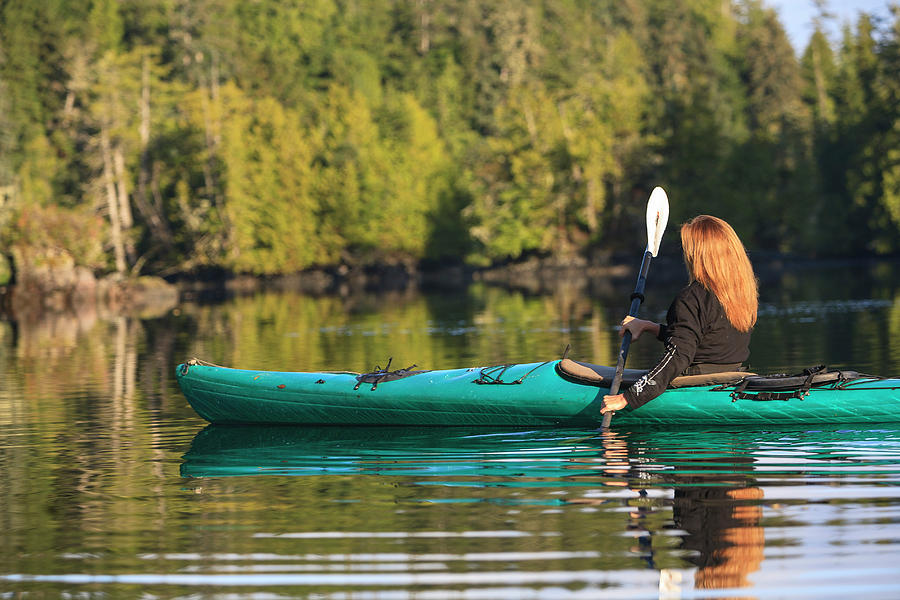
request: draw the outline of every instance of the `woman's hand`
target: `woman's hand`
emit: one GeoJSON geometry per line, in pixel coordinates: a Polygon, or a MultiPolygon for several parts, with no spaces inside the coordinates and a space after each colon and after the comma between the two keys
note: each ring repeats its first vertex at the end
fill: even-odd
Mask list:
{"type": "Polygon", "coordinates": [[[654,322],[640,319],[630,316],[626,316],[621,323],[621,327],[619,331],[620,337],[623,337],[626,331],[631,331],[632,341],[636,341],[644,332],[650,332],[655,336],[659,336],[659,324],[654,322]]]}
{"type": "Polygon", "coordinates": [[[627,402],[623,394],[618,394],[616,395],[605,395],[603,401],[603,406],[601,409],[601,414],[618,411],[626,407],[627,406],[627,402]]]}

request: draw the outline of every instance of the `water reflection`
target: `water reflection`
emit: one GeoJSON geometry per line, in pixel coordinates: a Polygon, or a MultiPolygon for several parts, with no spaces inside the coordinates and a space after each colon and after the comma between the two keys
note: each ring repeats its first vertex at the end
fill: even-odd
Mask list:
{"type": "MultiPolygon", "coordinates": [[[[477,285],[462,295],[405,293],[344,299],[269,292],[209,305],[188,303],[154,315],[79,314],[0,324],[0,504],[5,552],[0,552],[0,589],[13,595],[201,597],[289,596],[426,598],[715,597],[900,597],[895,568],[900,557],[900,432],[898,428],[806,431],[636,431],[602,436],[593,431],[403,430],[203,427],[173,381],[173,365],[191,355],[237,367],[365,370],[393,355],[395,364],[443,367],[531,360],[556,355],[570,342],[576,357],[610,363],[619,345],[614,327],[630,291],[594,297],[572,294],[536,296],[477,285]]],[[[900,281],[893,266],[882,274],[855,269],[763,281],[763,311],[754,337],[753,366],[759,370],[790,371],[821,362],[882,374],[900,373],[900,281]]],[[[652,280],[644,315],[659,319],[678,284],[652,280]]],[[[658,346],[635,344],[628,364],[636,367],[655,359],[658,346]]]]}
{"type": "MultiPolygon", "coordinates": [[[[277,370],[345,370],[366,371],[392,357],[397,364],[417,364],[424,368],[453,368],[485,363],[529,362],[557,356],[570,344],[573,358],[613,365],[620,342],[615,329],[625,309],[622,305],[627,292],[596,297],[565,294],[535,296],[479,285],[457,294],[422,294],[411,292],[348,299],[307,297],[288,293],[263,293],[212,306],[184,305],[181,330],[195,332],[188,344],[188,353],[218,364],[277,370]]],[[[805,273],[803,278],[793,275],[763,282],[760,318],[752,339],[750,367],[757,372],[792,372],[818,364],[882,375],[900,374],[900,275],[892,271],[867,280],[865,269],[805,273]]],[[[667,303],[682,282],[659,282],[649,294],[641,314],[650,319],[664,320],[667,303]]],[[[628,365],[639,367],[651,365],[660,356],[659,344],[633,344],[628,365]]]]}
{"type": "Polygon", "coordinates": [[[393,356],[395,364],[417,364],[425,368],[450,368],[481,363],[527,362],[560,354],[568,343],[582,354],[610,361],[618,338],[603,306],[587,297],[531,296],[475,285],[465,293],[437,295],[409,293],[362,297],[349,301],[338,298],[312,298],[296,294],[263,293],[250,297],[236,298],[218,306],[184,305],[182,314],[189,328],[202,333],[191,346],[190,353],[215,363],[276,370],[344,370],[365,371],[393,356]]]}
{"type": "Polygon", "coordinates": [[[764,557],[765,535],[761,526],[763,490],[753,484],[753,478],[745,474],[747,468],[752,468],[753,458],[746,456],[718,456],[698,459],[697,464],[691,469],[694,473],[681,475],[675,493],[673,507],[673,520],[677,527],[684,530],[683,547],[697,553],[692,562],[699,568],[693,578],[697,589],[720,589],[749,587],[748,575],[758,570],[764,557]]]}
{"type": "MultiPolygon", "coordinates": [[[[615,538],[624,542],[621,568],[638,559],[648,568],[659,572],[661,587],[719,590],[749,588],[766,555],[765,511],[775,514],[801,499],[782,491],[801,486],[818,502],[830,502],[841,494],[815,485],[834,486],[836,482],[819,471],[850,467],[870,486],[898,485],[900,473],[895,461],[900,454],[900,429],[773,432],[665,432],[604,433],[572,430],[550,432],[540,431],[428,430],[409,432],[388,428],[367,429],[209,426],[196,435],[180,469],[184,478],[292,477],[374,476],[427,490],[416,502],[438,503],[483,502],[509,507],[555,508],[577,519],[579,526],[602,532],[599,546],[575,546],[579,552],[598,552],[598,558],[617,556],[615,538]],[[459,489],[471,490],[460,499],[459,489]]],[[[295,530],[272,536],[278,539],[322,539],[329,531],[295,530]]],[[[481,532],[485,538],[503,538],[502,532],[481,532]]],[[[370,539],[386,535],[370,531],[358,534],[370,539]]],[[[508,531],[528,537],[529,531],[517,528],[508,531]]],[[[336,536],[345,539],[357,534],[345,532],[336,536]]],[[[546,520],[542,525],[544,532],[553,528],[546,520]]],[[[424,532],[441,530],[425,524],[424,532]]]]}
{"type": "MultiPolygon", "coordinates": [[[[396,364],[417,364],[424,368],[452,368],[487,363],[529,362],[558,356],[570,344],[573,358],[613,365],[619,343],[616,329],[627,293],[607,290],[599,297],[568,293],[564,286],[558,294],[535,296],[477,284],[461,293],[425,294],[412,291],[350,297],[311,297],[289,292],[267,292],[232,298],[217,304],[184,303],[175,309],[164,307],[156,314],[125,316],[90,312],[51,314],[30,321],[0,322],[0,343],[10,354],[6,371],[32,377],[28,385],[52,386],[55,378],[45,377],[46,369],[106,390],[107,373],[113,373],[112,387],[134,386],[136,364],[145,369],[144,352],[153,362],[153,369],[167,362],[166,369],[191,356],[230,366],[278,370],[368,370],[393,356],[396,364]]],[[[900,273],[848,269],[781,277],[776,284],[764,280],[760,316],[751,347],[751,368],[759,372],[792,372],[818,363],[881,375],[896,375],[900,368],[900,273]]],[[[663,319],[667,302],[682,282],[659,281],[641,311],[646,318],[663,319]]],[[[629,366],[646,367],[659,358],[658,344],[634,344],[629,357],[629,366]]]]}

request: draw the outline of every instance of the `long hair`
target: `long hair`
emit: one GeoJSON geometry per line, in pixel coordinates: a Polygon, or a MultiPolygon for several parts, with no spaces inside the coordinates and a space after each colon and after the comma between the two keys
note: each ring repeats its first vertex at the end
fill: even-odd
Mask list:
{"type": "Polygon", "coordinates": [[[681,242],[690,280],[696,281],[715,295],[723,307],[727,318],[738,331],[747,332],[755,325],[757,319],[758,297],[757,281],[745,249],[732,227],[722,219],[707,215],[699,215],[681,226],[681,242]]]}

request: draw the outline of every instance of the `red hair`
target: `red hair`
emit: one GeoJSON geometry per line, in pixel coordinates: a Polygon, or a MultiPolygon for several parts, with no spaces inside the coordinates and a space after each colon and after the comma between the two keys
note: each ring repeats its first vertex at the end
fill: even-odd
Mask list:
{"type": "Polygon", "coordinates": [[[758,299],[757,281],[745,249],[732,227],[722,219],[707,215],[699,215],[681,226],[681,242],[690,280],[696,281],[715,295],[723,307],[727,318],[738,331],[747,332],[755,325],[757,319],[758,299]]]}

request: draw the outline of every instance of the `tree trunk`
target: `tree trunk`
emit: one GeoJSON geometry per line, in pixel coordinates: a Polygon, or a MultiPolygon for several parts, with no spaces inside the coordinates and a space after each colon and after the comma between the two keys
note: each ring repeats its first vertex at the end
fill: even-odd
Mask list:
{"type": "Polygon", "coordinates": [[[113,150],[113,155],[116,183],[116,188],[119,205],[119,211],[121,222],[123,229],[127,230],[133,227],[133,216],[130,204],[127,186],[127,174],[125,168],[124,154],[121,145],[117,144],[113,150]]]}
{"type": "Polygon", "coordinates": [[[152,232],[155,239],[168,247],[173,246],[173,236],[166,222],[162,217],[162,205],[154,206],[149,200],[150,165],[149,146],[151,127],[150,82],[150,70],[149,57],[144,55],[142,65],[142,87],[140,105],[140,124],[139,128],[140,142],[140,159],[137,190],[134,196],[136,206],[152,232]]]}
{"type": "Polygon", "coordinates": [[[127,269],[125,248],[123,241],[121,221],[119,210],[119,200],[116,191],[113,160],[108,133],[104,127],[101,131],[101,147],[103,159],[103,177],[106,191],[108,212],[110,223],[110,234],[114,252],[116,272],[123,275],[127,269]]]}
{"type": "Polygon", "coordinates": [[[205,183],[207,190],[207,197],[211,199],[213,206],[220,221],[224,227],[224,245],[230,245],[231,230],[227,213],[224,207],[224,200],[220,193],[219,185],[215,170],[215,162],[221,142],[221,128],[219,100],[219,86],[218,81],[219,75],[217,55],[213,51],[209,72],[209,82],[205,81],[206,77],[202,67],[198,67],[200,86],[202,90],[205,136],[207,155],[203,170],[205,183]]]}
{"type": "Polygon", "coordinates": [[[416,0],[417,8],[419,12],[418,18],[419,22],[419,45],[418,49],[420,55],[425,55],[430,49],[430,28],[431,16],[427,5],[430,0],[416,0]]]}
{"type": "Polygon", "coordinates": [[[113,149],[113,164],[116,183],[116,190],[119,218],[121,223],[123,244],[128,264],[135,264],[136,252],[133,241],[128,234],[132,229],[134,224],[127,186],[127,173],[125,168],[124,153],[120,144],[116,144],[113,149]]]}
{"type": "Polygon", "coordinates": [[[593,177],[589,177],[586,182],[586,203],[585,207],[586,215],[586,220],[589,232],[592,235],[596,233],[599,227],[598,218],[598,211],[599,199],[598,188],[600,187],[597,180],[593,177]]]}

